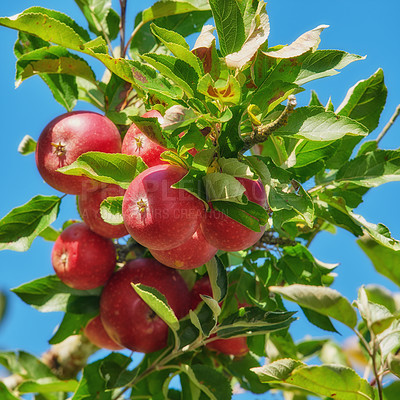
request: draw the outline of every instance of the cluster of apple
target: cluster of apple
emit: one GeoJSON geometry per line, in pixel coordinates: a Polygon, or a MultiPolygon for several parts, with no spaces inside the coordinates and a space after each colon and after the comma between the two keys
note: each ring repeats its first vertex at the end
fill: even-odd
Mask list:
{"type": "MultiPolygon", "coordinates": [[[[153,287],[163,294],[178,318],[182,318],[201,301],[199,294],[212,295],[209,281],[199,280],[190,292],[177,269],[192,269],[200,266],[212,259],[218,250],[235,251],[246,249],[255,243],[264,232],[254,232],[213,208],[206,212],[203,202],[185,190],[171,187],[188,173],[184,168],[164,162],[160,156],[166,149],[147,138],[135,125],[131,125],[122,142],[118,129],[108,118],[93,112],[78,111],[61,115],[46,126],[39,138],[36,151],[36,163],[41,176],[50,186],[64,193],[77,195],[79,211],[84,222],[71,225],[60,234],[53,248],[52,261],[56,274],[66,284],[76,289],[87,290],[103,286],[100,304],[100,314],[86,326],[85,333],[96,345],[111,349],[127,348],[146,353],[163,348],[167,343],[168,327],[140,298],[132,288],[130,283],[140,283],[153,287]],[[107,153],[121,153],[140,156],[149,167],[135,178],[126,191],[118,186],[99,183],[83,176],[73,176],[60,173],[58,168],[71,164],[82,154],[89,151],[97,151],[107,153]],[[121,268],[116,270],[117,257],[113,240],[129,234],[139,243],[148,248],[154,258],[136,259],[128,262],[121,268]],[[109,196],[124,196],[122,208],[123,224],[113,225],[106,223],[100,215],[100,203],[109,196]]],[[[241,355],[247,352],[245,338],[214,340],[209,347],[230,354],[241,355]]],[[[244,187],[248,200],[266,206],[266,193],[260,182],[247,179],[237,178],[244,187]]],[[[163,119],[157,111],[150,111],[143,116],[163,119]]]]}

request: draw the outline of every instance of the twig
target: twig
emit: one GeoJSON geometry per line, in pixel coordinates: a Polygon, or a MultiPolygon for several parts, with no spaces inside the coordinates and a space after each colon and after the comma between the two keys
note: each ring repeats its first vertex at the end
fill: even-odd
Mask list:
{"type": "Polygon", "coordinates": [[[125,57],[126,53],[131,42],[137,33],[144,25],[143,21],[141,21],[135,28],[126,44],[122,50],[121,48],[122,54],[121,52],[121,57],[125,57]]]}
{"type": "Polygon", "coordinates": [[[120,13],[120,54],[121,58],[125,58],[126,51],[125,50],[125,36],[126,18],[126,14],[127,0],[119,0],[121,12],[120,13]]]}
{"type": "Polygon", "coordinates": [[[396,107],[395,111],[388,122],[384,127],[376,139],[376,142],[379,143],[394,123],[399,115],[400,113],[400,104],[396,107]]]}
{"type": "Polygon", "coordinates": [[[271,134],[279,128],[287,124],[289,116],[293,111],[297,104],[296,98],[293,94],[288,97],[288,101],[286,107],[277,119],[270,123],[265,125],[256,126],[251,134],[243,139],[244,141],[244,146],[240,153],[243,154],[252,147],[257,144],[266,141],[271,134]]]}

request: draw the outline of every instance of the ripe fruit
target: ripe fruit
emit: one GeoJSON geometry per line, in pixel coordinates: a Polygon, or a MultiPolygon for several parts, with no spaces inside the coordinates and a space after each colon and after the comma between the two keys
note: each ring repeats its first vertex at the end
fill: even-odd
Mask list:
{"type": "Polygon", "coordinates": [[[83,220],[89,227],[92,231],[104,237],[113,238],[118,238],[128,234],[124,224],[114,225],[107,223],[102,219],[100,212],[100,206],[103,200],[108,197],[119,196],[124,196],[125,190],[116,185],[107,185],[107,186],[98,190],[84,193],[78,197],[78,204],[79,212],[83,220]]]}
{"type": "Polygon", "coordinates": [[[73,288],[83,290],[87,290],[96,288],[105,284],[114,270],[116,263],[116,253],[114,245],[112,241],[97,234],[91,231],[87,225],[83,223],[75,223],[64,230],[57,239],[54,244],[51,256],[52,264],[57,275],[63,283],[73,288]]]}
{"type": "Polygon", "coordinates": [[[160,317],[140,298],[132,287],[130,283],[140,283],[153,287],[165,296],[169,305],[174,311],[178,320],[188,313],[190,295],[185,282],[178,272],[164,266],[155,260],[147,258],[145,259],[136,259],[129,262],[122,268],[115,272],[103,289],[100,302],[100,314],[102,322],[109,336],[118,343],[134,351],[149,353],[163,348],[167,345],[168,327],[160,317]]]}
{"type": "Polygon", "coordinates": [[[192,269],[201,266],[210,260],[216,254],[217,250],[215,247],[208,243],[201,230],[202,229],[198,229],[191,238],[179,246],[175,248],[167,250],[157,250],[149,249],[154,258],[163,264],[169,267],[179,269],[192,269]]]}
{"type": "MultiPolygon", "coordinates": [[[[149,138],[134,124],[132,124],[126,134],[123,141],[121,151],[122,153],[141,157],[142,159],[149,167],[161,164],[165,164],[167,163],[159,159],[161,154],[168,149],[154,142],[149,138]]],[[[142,117],[151,118],[158,118],[159,121],[162,121],[162,115],[156,110],[151,110],[142,115],[142,117]]]]}
{"type": "Polygon", "coordinates": [[[54,119],[45,127],[40,136],[37,143],[36,154],[36,162],[39,172],[44,180],[52,187],[62,192],[70,194],[80,194],[85,191],[93,190],[97,188],[97,183],[87,177],[66,175],[56,171],[59,168],[71,164],[82,154],[89,151],[98,151],[108,153],[118,153],[121,149],[121,140],[119,132],[115,125],[106,117],[95,112],[79,111],[65,113],[54,119]]]}
{"type": "Polygon", "coordinates": [[[124,348],[118,344],[111,339],[105,330],[99,315],[97,316],[90,320],[84,329],[84,333],[87,338],[95,345],[101,348],[112,350],[120,350],[124,348]]]}
{"type": "Polygon", "coordinates": [[[150,168],[139,174],[131,183],[125,194],[122,209],[123,218],[127,230],[136,241],[146,247],[156,250],[165,250],[178,247],[193,236],[199,226],[200,222],[204,215],[204,206],[201,201],[185,190],[170,187],[186,175],[187,171],[183,168],[175,165],[159,165],[150,168]]]}
{"type": "MultiPolygon", "coordinates": [[[[260,227],[261,231],[256,232],[235,221],[226,215],[212,208],[212,205],[201,224],[201,228],[204,235],[211,244],[217,248],[224,251],[237,251],[246,249],[256,243],[264,233],[265,227],[260,227]]],[[[267,200],[265,190],[261,182],[242,178],[236,178],[246,189],[244,193],[248,200],[265,207],[267,200]]]]}
{"type": "MultiPolygon", "coordinates": [[[[221,353],[231,355],[238,356],[242,356],[248,353],[249,349],[247,345],[247,340],[244,336],[242,337],[238,337],[222,339],[218,339],[214,340],[206,345],[209,348],[221,353]]],[[[202,300],[200,296],[201,294],[204,295],[212,296],[212,290],[208,275],[196,281],[194,285],[191,292],[191,303],[190,307],[193,311],[202,300]]],[[[210,337],[215,337],[215,335],[211,335],[210,337]]]]}

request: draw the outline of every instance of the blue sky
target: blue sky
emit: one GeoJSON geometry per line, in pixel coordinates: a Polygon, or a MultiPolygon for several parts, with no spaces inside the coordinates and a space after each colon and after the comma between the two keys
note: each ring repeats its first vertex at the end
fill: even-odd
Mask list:
{"type": "MultiPolygon", "coordinates": [[[[326,104],[330,96],[336,107],[340,104],[348,89],[359,80],[369,78],[379,67],[384,70],[388,94],[387,105],[382,115],[379,128],[370,135],[374,139],[388,120],[400,102],[400,86],[399,69],[400,61],[398,23],[400,4],[397,0],[385,0],[379,3],[369,0],[325,2],[315,0],[293,1],[269,0],[267,7],[271,22],[270,45],[290,43],[304,32],[321,24],[331,25],[322,34],[320,48],[345,50],[350,53],[368,56],[365,60],[353,63],[336,76],[306,84],[306,91],[298,96],[298,104],[303,105],[308,102],[311,88],[317,92],[321,101],[326,104]]],[[[18,143],[27,133],[36,139],[46,124],[52,119],[65,111],[52,97],[50,92],[42,81],[35,77],[26,81],[15,91],[14,86],[15,59],[12,51],[17,33],[0,27],[0,86],[1,90],[0,103],[0,162],[2,174],[0,205],[0,218],[14,207],[24,203],[37,194],[51,195],[56,192],[43,183],[36,169],[33,155],[24,157],[17,152],[18,143]]],[[[335,235],[324,233],[316,238],[311,247],[313,254],[322,261],[341,264],[337,269],[338,277],[333,286],[353,301],[356,297],[361,284],[378,283],[393,291],[399,290],[391,282],[375,273],[372,265],[358,247],[353,236],[345,231],[340,231],[335,235]]],[[[61,318],[61,314],[41,314],[23,303],[15,296],[10,293],[8,312],[0,328],[0,349],[22,349],[39,355],[49,347],[47,341],[61,318]]],[[[33,279],[53,273],[50,258],[52,244],[39,239],[34,242],[30,250],[24,253],[0,252],[0,289],[5,291],[33,279]]],[[[399,183],[389,183],[370,191],[356,211],[369,221],[375,223],[381,222],[388,226],[394,237],[400,238],[399,183]]],[[[72,0],[55,2],[50,0],[16,0],[0,2],[0,16],[10,16],[34,5],[58,9],[77,19],[78,23],[85,25],[78,8],[72,0]]],[[[325,337],[325,332],[311,326],[300,312],[300,319],[293,328],[294,339],[299,339],[308,334],[325,337]]],[[[400,120],[380,143],[383,148],[398,148],[400,143],[400,120]]],[[[59,220],[55,225],[66,219],[77,217],[72,196],[68,196],[63,202],[59,220]]],[[[128,12],[130,26],[139,5],[144,8],[154,3],[148,0],[136,1],[130,0],[128,12]]],[[[346,327],[335,325],[343,336],[335,339],[341,340],[350,334],[346,327]]],[[[94,63],[96,71],[101,71],[101,65],[94,63]]],[[[89,108],[84,104],[78,104],[78,109],[89,108]]]]}

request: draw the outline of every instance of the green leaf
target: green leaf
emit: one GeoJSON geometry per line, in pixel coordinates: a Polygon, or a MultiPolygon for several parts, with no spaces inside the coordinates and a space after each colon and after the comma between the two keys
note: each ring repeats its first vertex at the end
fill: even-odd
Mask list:
{"type": "Polygon", "coordinates": [[[133,122],[139,129],[142,132],[150,139],[154,142],[161,146],[167,147],[167,142],[163,135],[162,129],[160,124],[157,118],[152,117],[152,118],[143,117],[139,116],[134,116],[130,118],[133,122]]]}
{"type": "Polygon", "coordinates": [[[155,289],[151,287],[138,283],[139,284],[130,283],[136,292],[140,297],[172,330],[176,332],[179,328],[179,322],[173,311],[170,307],[164,295],[155,289]]]}
{"type": "Polygon", "coordinates": [[[185,190],[193,195],[197,198],[203,201],[204,205],[208,208],[208,204],[207,199],[205,186],[203,180],[205,176],[205,172],[194,169],[190,169],[186,175],[179,181],[172,185],[171,187],[185,190]]]}
{"type": "Polygon", "coordinates": [[[101,370],[100,368],[104,361],[102,360],[98,360],[87,365],[83,370],[81,378],[78,387],[73,395],[71,400],[82,400],[86,399],[107,400],[111,400],[112,391],[105,391],[106,387],[106,382],[105,377],[101,374],[101,370]]]}
{"type": "Polygon", "coordinates": [[[191,78],[197,82],[198,78],[203,75],[204,72],[199,59],[195,54],[190,51],[189,46],[184,38],[180,35],[172,30],[165,29],[153,24],[152,23],[151,28],[152,33],[165,45],[177,59],[184,60],[186,65],[191,67],[195,71],[189,71],[193,78],[191,78]]]}
{"type": "Polygon", "coordinates": [[[176,1],[170,0],[165,0],[163,1],[159,1],[154,4],[150,8],[146,9],[142,12],[142,17],[141,21],[144,23],[160,18],[168,16],[191,12],[192,11],[204,11],[209,10],[209,6],[206,1],[200,0],[196,0],[188,1],[180,0],[176,1]]]}
{"type": "Polygon", "coordinates": [[[320,35],[324,29],[330,27],[327,25],[319,25],[319,26],[311,30],[304,33],[292,43],[278,50],[274,51],[268,51],[263,53],[269,57],[278,58],[292,58],[297,57],[305,53],[310,50],[316,50],[320,42],[320,35]]]}
{"type": "Polygon", "coordinates": [[[232,362],[225,366],[228,370],[239,382],[242,388],[251,392],[259,394],[264,393],[269,390],[271,386],[267,384],[262,384],[255,373],[251,369],[259,366],[259,363],[253,355],[248,354],[244,356],[236,359],[232,362]]]}
{"type": "Polygon", "coordinates": [[[127,368],[132,361],[132,359],[120,353],[112,353],[104,359],[100,365],[99,369],[102,376],[106,382],[106,388],[110,389],[122,387],[126,385],[132,381],[137,375],[137,370],[128,370],[127,368]]]}
{"type": "Polygon", "coordinates": [[[323,107],[323,105],[320,101],[317,94],[313,89],[311,92],[311,96],[310,101],[308,105],[309,106],[318,106],[323,107]]]}
{"type": "Polygon", "coordinates": [[[245,34],[245,29],[243,19],[238,4],[235,0],[226,0],[222,2],[217,0],[210,0],[209,2],[213,15],[218,35],[220,48],[223,57],[224,56],[239,51],[246,39],[245,34]]]}
{"type": "Polygon", "coordinates": [[[37,358],[35,356],[23,351],[14,352],[12,351],[8,351],[4,352],[0,352],[0,364],[4,366],[9,372],[18,374],[19,375],[26,379],[33,379],[35,380],[43,378],[54,378],[54,374],[51,372],[50,368],[37,358]]]}
{"type": "Polygon", "coordinates": [[[112,225],[118,225],[123,224],[122,208],[123,196],[118,196],[114,197],[109,197],[103,200],[100,206],[100,213],[103,220],[108,223],[112,225]]]}
{"type": "Polygon", "coordinates": [[[20,398],[14,396],[9,390],[6,385],[2,382],[0,382],[0,394],[2,399],[5,400],[20,400],[20,398]]]}
{"type": "Polygon", "coordinates": [[[80,334],[83,330],[87,324],[95,315],[94,313],[82,314],[75,314],[66,312],[57,330],[54,334],[49,340],[49,344],[56,344],[61,342],[66,339],[70,336],[80,334]]]}
{"type": "Polygon", "coordinates": [[[205,74],[198,82],[197,90],[201,93],[210,98],[214,100],[218,100],[226,105],[239,105],[241,100],[242,89],[237,79],[233,75],[229,75],[227,79],[218,79],[215,83],[210,74],[205,74]]]}
{"type": "Polygon", "coordinates": [[[46,41],[58,44],[65,47],[80,51],[82,46],[85,42],[90,41],[90,37],[86,30],[85,30],[77,24],[68,16],[59,12],[39,7],[31,7],[23,12],[12,17],[4,17],[0,18],[0,25],[25,32],[37,36],[46,41]]]}
{"type": "Polygon", "coordinates": [[[336,151],[339,145],[338,141],[329,141],[317,142],[305,140],[300,140],[296,145],[295,151],[296,159],[295,165],[290,169],[301,183],[306,181],[325,168],[325,161],[329,159],[336,151]]]}
{"type": "Polygon", "coordinates": [[[235,177],[243,178],[254,179],[254,174],[248,165],[240,161],[236,158],[226,158],[222,157],[218,159],[218,163],[221,168],[221,172],[231,175],[235,177]]]}
{"type": "Polygon", "coordinates": [[[106,36],[111,40],[115,39],[118,35],[120,18],[116,12],[111,9],[111,0],[75,0],[88,22],[90,30],[97,35],[106,36]]]}
{"type": "MultiPolygon", "coordinates": [[[[308,54],[301,64],[301,68],[295,81],[296,85],[302,86],[306,83],[313,80],[338,74],[337,70],[345,67],[354,61],[363,60],[366,58],[364,57],[348,53],[338,50],[318,50],[309,54],[308,54]]],[[[317,103],[312,105],[318,105],[317,103]]]]}
{"type": "Polygon", "coordinates": [[[398,267],[400,260],[400,250],[396,250],[389,248],[385,246],[365,235],[356,241],[357,243],[369,258],[377,272],[386,277],[399,286],[400,286],[400,271],[398,267]]]}
{"type": "Polygon", "coordinates": [[[294,111],[289,118],[288,124],[276,130],[273,135],[282,136],[287,136],[307,139],[317,141],[329,141],[338,139],[346,135],[359,136],[365,136],[369,133],[364,126],[346,117],[340,117],[331,112],[327,112],[324,108],[318,107],[301,107],[294,111]]]}
{"type": "Polygon", "coordinates": [[[185,61],[169,55],[148,53],[141,56],[142,59],[158,70],[158,71],[184,90],[185,94],[189,97],[193,97],[197,86],[198,76],[195,70],[185,61]]]}
{"type": "MultiPolygon", "coordinates": [[[[180,86],[173,85],[166,79],[159,75],[155,69],[147,65],[140,63],[136,61],[131,61],[126,67],[130,69],[129,73],[132,75],[132,80],[137,86],[143,90],[147,90],[152,93],[159,93],[166,96],[176,99],[182,98],[184,94],[182,88],[178,87],[180,86]]],[[[112,71],[123,78],[122,74],[118,71],[112,71]]],[[[108,66],[108,63],[105,65],[108,66]]]]}
{"type": "Polygon", "coordinates": [[[338,333],[338,332],[332,323],[329,317],[326,316],[315,311],[305,307],[301,307],[304,314],[309,322],[310,322],[321,329],[325,330],[326,331],[338,333]]]}
{"type": "Polygon", "coordinates": [[[400,381],[394,381],[383,388],[383,400],[397,400],[397,397],[400,390],[400,381]]]}
{"type": "Polygon", "coordinates": [[[39,236],[43,238],[44,240],[48,241],[55,242],[60,234],[60,231],[59,231],[55,229],[51,226],[49,226],[43,230],[40,234],[39,236]]]}
{"type": "Polygon", "coordinates": [[[32,153],[35,152],[36,148],[36,141],[29,135],[25,135],[18,146],[18,152],[23,155],[27,155],[32,153]]]}
{"type": "Polygon", "coordinates": [[[30,381],[30,380],[22,382],[18,387],[18,392],[23,393],[42,393],[65,392],[74,392],[78,385],[78,382],[75,380],[60,380],[56,378],[42,378],[35,381],[30,381]]]}
{"type": "Polygon", "coordinates": [[[56,196],[44,196],[38,195],[22,206],[15,208],[0,220],[0,250],[7,249],[17,251],[27,251],[35,238],[52,223],[56,220],[59,210],[61,199],[56,196]]]}
{"type": "Polygon", "coordinates": [[[41,77],[51,91],[55,100],[63,106],[68,112],[72,111],[76,104],[79,96],[78,89],[75,76],[60,74],[42,74],[41,77]]]}
{"type": "Polygon", "coordinates": [[[342,103],[338,108],[336,112],[339,115],[348,117],[361,123],[371,132],[378,127],[380,115],[386,103],[387,89],[384,83],[383,69],[378,69],[370,78],[357,82],[348,92],[342,103]]]}
{"type": "Polygon", "coordinates": [[[364,287],[360,287],[358,294],[358,299],[354,303],[358,308],[362,318],[366,321],[369,330],[373,332],[375,335],[381,333],[387,329],[392,323],[396,318],[385,306],[369,301],[367,294],[364,287]]]}
{"type": "Polygon", "coordinates": [[[226,269],[221,261],[218,256],[214,256],[210,261],[206,263],[206,266],[211,285],[212,289],[213,297],[217,302],[221,302],[227,294],[228,284],[228,279],[226,269]]]}
{"type": "Polygon", "coordinates": [[[78,76],[94,83],[97,81],[93,71],[87,62],[82,58],[68,51],[64,47],[58,46],[52,46],[45,48],[41,48],[22,55],[18,60],[16,66],[17,70],[16,79],[16,88],[22,83],[22,81],[34,75],[46,73],[49,74],[64,74],[78,76]]]}
{"type": "Polygon", "coordinates": [[[264,366],[252,369],[259,377],[262,382],[282,382],[308,391],[315,394],[345,400],[374,400],[375,398],[373,389],[366,380],[360,378],[355,371],[347,367],[337,365],[307,366],[299,361],[287,359],[283,359],[264,366]]]}
{"type": "Polygon", "coordinates": [[[239,51],[227,55],[225,59],[227,66],[231,68],[243,69],[253,58],[261,46],[267,41],[270,30],[269,19],[266,10],[266,4],[259,1],[257,9],[250,24],[250,30],[247,34],[246,39],[239,51]]]}
{"type": "Polygon", "coordinates": [[[272,332],[289,327],[289,325],[297,318],[292,318],[292,315],[296,312],[278,312],[266,311],[256,307],[245,307],[240,309],[223,320],[217,327],[217,336],[224,338],[255,335],[272,332]]]}
{"type": "Polygon", "coordinates": [[[264,227],[268,222],[269,217],[268,212],[265,208],[255,203],[248,201],[248,203],[244,205],[239,203],[228,201],[213,201],[212,204],[214,209],[223,213],[227,215],[234,220],[238,222],[248,228],[254,231],[259,232],[261,231],[261,226],[264,227]]]}
{"type": "Polygon", "coordinates": [[[170,43],[176,44],[181,46],[189,50],[190,48],[185,39],[183,36],[176,32],[171,30],[165,29],[156,25],[157,24],[151,23],[150,28],[153,34],[165,44],[170,43]]]}
{"type": "Polygon", "coordinates": [[[139,157],[123,154],[114,154],[98,152],[88,152],[79,156],[76,161],[69,165],[58,169],[58,171],[64,173],[62,174],[77,176],[85,176],[100,182],[116,184],[125,189],[127,189],[132,180],[141,172],[148,168],[146,165],[139,157]]]}
{"type": "Polygon", "coordinates": [[[4,316],[6,312],[7,304],[7,298],[5,294],[1,290],[0,293],[0,324],[2,323],[4,316]]]}
{"type": "Polygon", "coordinates": [[[232,118],[228,121],[222,124],[220,133],[218,139],[218,143],[220,147],[220,153],[221,157],[229,158],[236,157],[245,145],[241,137],[241,132],[240,127],[243,111],[244,113],[244,106],[240,105],[237,106],[231,107],[232,114],[232,118]]]}
{"type": "Polygon", "coordinates": [[[95,313],[98,309],[100,289],[88,290],[84,291],[70,288],[60,281],[56,275],[51,275],[46,277],[40,278],[22,285],[12,290],[21,300],[42,312],[52,312],[56,311],[69,312],[75,314],[95,313]]]}
{"type": "Polygon", "coordinates": [[[162,127],[165,131],[174,131],[175,129],[182,128],[195,122],[199,118],[196,114],[192,109],[184,107],[180,105],[174,105],[166,110],[163,120],[162,127]]]}
{"type": "Polygon", "coordinates": [[[207,395],[207,399],[224,400],[230,400],[232,397],[232,389],[230,383],[225,375],[218,371],[214,368],[210,366],[199,364],[194,364],[190,367],[193,372],[193,376],[190,372],[189,377],[194,383],[197,386],[207,395]],[[195,381],[193,378],[194,375],[195,381]]]}
{"type": "Polygon", "coordinates": [[[18,31],[18,38],[14,46],[14,53],[17,59],[23,55],[37,49],[45,47],[50,47],[50,43],[41,39],[38,37],[27,33],[22,31],[18,31]]]}
{"type": "Polygon", "coordinates": [[[273,292],[281,295],[286,299],[295,302],[301,306],[306,307],[319,313],[337,320],[349,327],[354,328],[357,323],[357,314],[347,299],[342,296],[339,292],[328,287],[293,284],[293,285],[282,287],[275,286],[269,287],[269,290],[273,292]]]}
{"type": "Polygon", "coordinates": [[[232,176],[228,174],[217,172],[207,174],[203,177],[203,181],[206,189],[207,197],[208,201],[228,201],[232,202],[243,203],[243,199],[242,199],[245,189],[243,185],[236,179],[232,176]]]}
{"type": "Polygon", "coordinates": [[[376,150],[357,157],[343,165],[336,174],[335,179],[336,184],[347,184],[352,183],[366,187],[376,187],[387,182],[396,181],[400,181],[400,151],[392,150],[376,150]]]}

